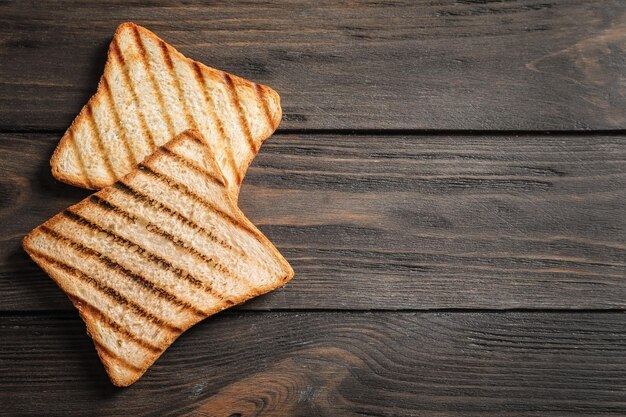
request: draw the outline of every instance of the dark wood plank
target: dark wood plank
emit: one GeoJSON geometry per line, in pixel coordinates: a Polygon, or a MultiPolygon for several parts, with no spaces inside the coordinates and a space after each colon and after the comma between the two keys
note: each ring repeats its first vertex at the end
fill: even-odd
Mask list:
{"type": "Polygon", "coordinates": [[[613,129],[626,127],[626,89],[623,79],[626,44],[626,3],[622,1],[521,0],[502,2],[462,2],[447,0],[404,2],[330,2],[308,1],[255,2],[121,1],[56,0],[52,1],[3,1],[0,5],[0,129],[65,129],[94,89],[103,67],[107,45],[117,24],[128,19],[148,26],[186,54],[208,64],[273,86],[282,94],[285,118],[281,128],[536,129],[613,129]]]}
{"type": "MultiPolygon", "coordinates": [[[[302,308],[394,309],[463,308],[622,308],[626,306],[626,186],[626,137],[620,136],[359,136],[289,135],[278,134],[264,146],[245,180],[240,199],[243,210],[271,238],[296,269],[296,278],[285,288],[244,306],[251,309],[302,308]]],[[[23,253],[19,245],[23,235],[49,217],[85,196],[87,192],[52,181],[47,162],[58,138],[51,135],[3,135],[0,140],[0,229],[3,239],[0,245],[0,310],[20,310],[72,308],[55,286],[23,253]]]]}
{"type": "Polygon", "coordinates": [[[218,417],[239,416],[562,416],[626,415],[626,314],[558,313],[256,313],[220,314],[196,326],[175,342],[139,382],[127,389],[115,389],[109,382],[78,317],[3,317],[0,324],[0,415],[100,416],[189,415],[218,417]]]}

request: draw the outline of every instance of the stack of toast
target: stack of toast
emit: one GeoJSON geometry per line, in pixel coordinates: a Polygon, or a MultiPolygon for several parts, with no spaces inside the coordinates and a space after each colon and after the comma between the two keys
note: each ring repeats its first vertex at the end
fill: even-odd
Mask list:
{"type": "Polygon", "coordinates": [[[99,191],[40,225],[24,238],[23,245],[27,253],[55,281],[77,307],[113,384],[126,387],[136,381],[181,333],[204,318],[285,284],[293,277],[293,269],[272,244],[241,212],[236,204],[242,179],[263,142],[274,132],[281,118],[280,100],[275,90],[189,60],[146,28],[126,22],[118,27],[110,46],[106,65],[95,95],[86,104],[62,138],[51,159],[52,173],[57,179],[81,187],[99,191]]]}

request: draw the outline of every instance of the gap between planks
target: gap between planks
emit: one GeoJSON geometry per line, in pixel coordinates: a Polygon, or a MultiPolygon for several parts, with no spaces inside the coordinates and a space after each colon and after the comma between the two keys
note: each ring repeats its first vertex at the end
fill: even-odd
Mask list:
{"type": "MultiPolygon", "coordinates": [[[[542,137],[559,136],[584,137],[603,136],[611,136],[615,137],[626,136],[626,129],[596,130],[477,130],[455,129],[450,130],[436,129],[316,129],[282,129],[278,128],[273,135],[345,135],[350,136],[354,135],[373,136],[470,136],[478,137],[483,136],[493,137],[500,136],[542,137]]],[[[60,137],[66,132],[56,129],[6,129],[0,130],[0,135],[19,134],[56,134],[60,137]]]]}
{"type": "MultiPolygon", "coordinates": [[[[338,309],[334,308],[326,309],[321,308],[267,309],[259,309],[251,310],[235,308],[220,312],[219,315],[245,315],[280,314],[316,314],[320,313],[331,314],[392,314],[396,313],[405,314],[409,313],[422,314],[475,314],[479,313],[492,314],[496,313],[505,314],[527,313],[536,314],[626,314],[626,308],[604,308],[594,309],[584,308],[580,309],[564,308],[504,308],[500,309],[488,308],[442,308],[420,309],[338,309]]],[[[51,310],[8,310],[0,311],[0,317],[37,317],[41,316],[48,317],[65,318],[74,317],[77,313],[75,309],[53,309],[51,310]]]]}

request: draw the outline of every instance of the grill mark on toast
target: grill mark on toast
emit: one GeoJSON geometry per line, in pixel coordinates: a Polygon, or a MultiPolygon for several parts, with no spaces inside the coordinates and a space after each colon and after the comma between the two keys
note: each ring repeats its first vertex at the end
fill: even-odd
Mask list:
{"type": "Polygon", "coordinates": [[[183,107],[185,115],[185,118],[190,127],[198,131],[198,126],[188,107],[187,101],[186,101],[183,90],[181,86],[180,80],[176,73],[170,52],[167,44],[163,40],[159,39],[159,45],[168,70],[169,75],[173,81],[179,100],[183,107]]]}
{"type": "Polygon", "coordinates": [[[207,179],[216,184],[221,186],[226,187],[224,181],[198,165],[173,151],[165,146],[158,148],[165,154],[171,157],[176,160],[182,164],[186,167],[198,173],[203,176],[207,179]]]}
{"type": "Polygon", "coordinates": [[[250,132],[250,128],[242,107],[240,101],[237,91],[231,76],[227,73],[223,73],[223,76],[231,102],[236,109],[237,113],[238,120],[249,146],[255,155],[258,151],[258,150],[250,132]]]}
{"type": "Polygon", "coordinates": [[[112,211],[120,215],[126,219],[134,223],[139,219],[124,210],[118,207],[113,205],[106,200],[101,197],[97,195],[93,195],[89,197],[89,201],[94,204],[99,206],[105,209],[105,210],[112,211]]]}
{"type": "Polygon", "coordinates": [[[265,119],[266,117],[266,122],[271,128],[271,130],[275,130],[273,119],[266,99],[265,93],[265,89],[261,85],[254,83],[254,89],[264,111],[265,119]]]}
{"type": "Polygon", "coordinates": [[[216,213],[221,218],[253,236],[258,242],[258,238],[256,232],[229,214],[226,213],[217,207],[211,202],[206,200],[190,189],[185,185],[173,178],[167,175],[157,171],[141,163],[138,168],[151,177],[160,181],[170,187],[184,194],[191,199],[204,206],[207,211],[216,213]]]}
{"type": "Polygon", "coordinates": [[[103,323],[120,335],[134,342],[146,350],[154,353],[158,353],[162,351],[160,347],[153,345],[149,342],[133,334],[125,327],[111,318],[104,312],[81,297],[75,294],[71,294],[71,297],[82,316],[82,315],[89,316],[95,316],[95,319],[103,323]]]}
{"type": "Polygon", "coordinates": [[[72,127],[66,132],[69,136],[69,141],[73,150],[76,155],[79,166],[81,173],[81,178],[86,184],[87,188],[94,189],[93,183],[91,181],[88,174],[84,160],[80,151],[80,147],[78,146],[74,132],[72,127]]]}
{"type": "MultiPolygon", "coordinates": [[[[228,278],[246,284],[246,282],[232,272],[217,260],[200,252],[177,237],[169,233],[155,224],[145,219],[141,219],[147,223],[146,230],[164,238],[191,255],[206,263],[221,273],[228,278]]],[[[132,222],[139,220],[136,216],[126,211],[122,208],[96,195],[90,197],[91,202],[98,205],[106,210],[111,211],[119,215],[132,222]]],[[[186,279],[196,287],[209,293],[213,296],[221,300],[225,299],[224,295],[197,278],[187,271],[177,268],[186,279]]]]}
{"type": "MultiPolygon", "coordinates": [[[[115,233],[103,228],[90,220],[76,213],[68,211],[74,216],[83,223],[79,223],[100,232],[104,232],[118,242],[126,247],[136,247],[136,252],[145,259],[162,268],[167,270],[184,279],[197,288],[220,300],[225,301],[226,297],[187,271],[175,266],[164,258],[138,244],[115,233]]],[[[222,272],[219,267],[226,269],[214,260],[198,252],[194,249],[190,248],[179,239],[164,231],[154,224],[147,222],[149,226],[148,231],[159,235],[169,240],[176,245],[193,254],[198,257],[203,261],[212,264],[217,264],[216,268],[222,272]]],[[[135,216],[99,197],[94,195],[89,198],[91,202],[98,205],[107,210],[112,211],[124,217],[133,222],[137,220],[135,216]]],[[[205,313],[194,307],[199,312],[204,315],[205,313]]]]}
{"type": "Polygon", "coordinates": [[[97,279],[86,274],[81,270],[51,256],[36,250],[30,249],[34,256],[41,258],[47,262],[54,265],[73,277],[83,282],[88,284],[99,292],[106,295],[118,304],[126,306],[138,315],[151,322],[166,329],[172,333],[179,334],[184,330],[177,327],[147,311],[141,306],[123,295],[116,290],[97,279]]]}
{"type": "MultiPolygon", "coordinates": [[[[95,250],[69,238],[42,224],[39,229],[46,234],[64,243],[84,255],[94,258],[101,264],[107,268],[114,271],[118,271],[138,284],[142,286],[158,297],[164,299],[178,307],[184,308],[192,312],[199,317],[205,317],[205,313],[194,306],[180,299],[175,295],[171,293],[140,275],[126,268],[112,259],[95,250]]],[[[68,210],[64,210],[63,216],[80,225],[95,231],[102,232],[108,235],[116,241],[122,244],[126,247],[130,247],[132,244],[124,239],[90,222],[86,219],[68,210]]]]}
{"type": "Polygon", "coordinates": [[[172,137],[175,135],[175,129],[167,108],[165,105],[163,95],[158,84],[152,69],[148,61],[148,55],[147,50],[143,42],[141,35],[137,26],[133,26],[132,30],[133,32],[133,39],[140,52],[139,54],[139,58],[147,74],[161,110],[160,114],[162,114],[168,129],[169,136],[172,137]]]}
{"type": "Polygon", "coordinates": [[[234,247],[222,239],[176,210],[164,205],[162,202],[152,198],[121,180],[112,185],[117,189],[128,194],[138,200],[155,209],[166,213],[177,220],[203,235],[209,240],[220,245],[226,249],[234,252],[243,258],[256,264],[258,268],[269,271],[267,267],[255,259],[250,257],[247,253],[239,248],[234,247]]]}
{"type": "MultiPolygon", "coordinates": [[[[145,370],[129,362],[124,358],[118,355],[110,350],[102,344],[96,340],[92,338],[93,342],[97,349],[102,352],[116,361],[124,367],[136,373],[140,373],[145,370]]],[[[102,361],[105,362],[107,361],[102,361]]]]}
{"type": "Polygon", "coordinates": [[[114,185],[117,189],[126,193],[136,199],[155,209],[166,213],[177,220],[204,235],[210,240],[218,244],[226,249],[237,253],[242,256],[247,256],[244,252],[231,246],[224,240],[216,236],[210,231],[202,227],[181,213],[164,205],[164,204],[135,189],[131,186],[122,181],[118,181],[114,185]]]}
{"type": "MultiPolygon", "coordinates": [[[[265,245],[264,243],[256,231],[227,213],[221,210],[213,204],[202,197],[175,179],[165,174],[156,171],[141,163],[138,167],[140,170],[150,177],[158,180],[167,186],[180,192],[204,207],[208,211],[214,213],[223,220],[225,220],[241,230],[249,234],[253,239],[262,244],[265,245]]],[[[255,261],[254,262],[263,269],[268,270],[267,267],[255,261]]]]}
{"type": "Polygon", "coordinates": [[[138,163],[132,147],[129,141],[125,130],[122,125],[120,116],[106,75],[102,79],[102,84],[105,94],[104,100],[107,104],[111,115],[112,115],[116,130],[120,135],[128,156],[130,166],[133,167],[138,163]]]}
{"type": "MultiPolygon", "coordinates": [[[[227,139],[223,124],[216,111],[214,100],[207,90],[205,77],[199,62],[192,62],[193,72],[197,82],[198,82],[200,89],[203,93],[207,108],[217,128],[219,135],[219,140],[223,145],[227,139]]],[[[234,159],[233,152],[226,152],[227,159],[230,166],[235,177],[236,184],[239,185],[242,179],[240,175],[238,167],[234,159]]],[[[232,142],[229,149],[233,149],[232,142]]]]}
{"type": "Polygon", "coordinates": [[[136,87],[129,73],[127,64],[119,46],[118,40],[114,36],[111,46],[111,52],[119,61],[124,80],[126,84],[138,111],[136,113],[140,123],[143,136],[148,138],[150,148],[153,149],[157,146],[151,131],[149,129],[146,121],[142,103],[136,91],[136,87]]]}
{"type": "Polygon", "coordinates": [[[86,106],[85,110],[89,128],[95,140],[96,147],[96,151],[99,157],[103,159],[106,172],[110,179],[114,180],[117,178],[114,171],[110,160],[106,151],[105,151],[101,135],[95,118],[93,112],[91,101],[89,101],[86,106]]]}

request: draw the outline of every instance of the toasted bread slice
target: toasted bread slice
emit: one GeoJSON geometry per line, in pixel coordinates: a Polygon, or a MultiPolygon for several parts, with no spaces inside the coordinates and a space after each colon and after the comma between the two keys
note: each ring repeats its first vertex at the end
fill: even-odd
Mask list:
{"type": "Polygon", "coordinates": [[[188,131],[161,147],[128,175],[47,221],[24,238],[23,245],[28,254],[51,276],[77,307],[109,375],[115,385],[126,386],[136,381],[175,339],[188,328],[208,316],[283,285],[293,276],[293,270],[272,244],[242,213],[235,204],[209,147],[196,131],[188,131]]]}
{"type": "Polygon", "coordinates": [[[187,58],[147,29],[132,23],[123,23],[118,28],[109,47],[108,58],[97,91],[83,108],[62,138],[51,159],[52,173],[57,179],[84,188],[99,189],[109,185],[130,172],[141,161],[174,136],[188,129],[198,130],[210,145],[231,191],[236,196],[245,172],[264,140],[272,134],[280,122],[282,112],[278,94],[270,88],[206,66],[187,58]]]}

